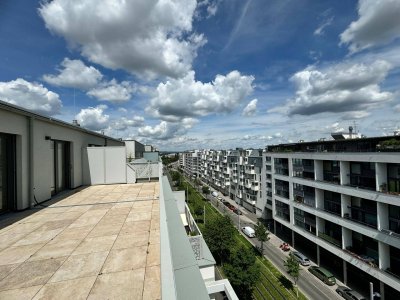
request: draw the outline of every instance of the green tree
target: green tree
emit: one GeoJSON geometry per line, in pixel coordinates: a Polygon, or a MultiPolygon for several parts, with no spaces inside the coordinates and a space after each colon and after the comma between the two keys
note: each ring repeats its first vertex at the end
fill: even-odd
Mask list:
{"type": "Polygon", "coordinates": [[[263,247],[264,242],[269,240],[269,236],[268,238],[269,233],[263,223],[262,223],[258,221],[254,228],[255,230],[255,236],[261,244],[260,249],[261,255],[263,255],[263,247]]]}
{"type": "Polygon", "coordinates": [[[256,258],[254,252],[250,249],[242,245],[231,255],[230,260],[224,267],[224,271],[239,297],[241,299],[251,299],[252,290],[259,279],[260,275],[260,267],[256,263],[256,258]]]}
{"type": "Polygon", "coordinates": [[[203,194],[204,194],[208,195],[210,192],[210,190],[208,186],[203,186],[202,189],[203,194]]]}
{"type": "Polygon", "coordinates": [[[291,252],[288,257],[284,264],[289,275],[293,278],[294,284],[296,288],[296,293],[298,298],[298,293],[297,282],[299,278],[300,272],[300,268],[299,263],[294,256],[292,252],[291,252]]]}
{"type": "Polygon", "coordinates": [[[178,181],[180,179],[180,175],[179,173],[174,171],[175,172],[171,172],[171,176],[173,181],[178,181]]]}
{"type": "Polygon", "coordinates": [[[234,246],[235,242],[234,236],[236,230],[232,223],[231,219],[227,216],[217,216],[208,220],[205,227],[203,231],[203,235],[208,246],[211,251],[216,258],[222,263],[228,258],[230,253],[230,249],[234,246]]]}
{"type": "Polygon", "coordinates": [[[198,217],[201,216],[199,217],[203,216],[204,210],[202,205],[197,202],[199,201],[195,201],[193,209],[195,215],[198,222],[198,217]]]}

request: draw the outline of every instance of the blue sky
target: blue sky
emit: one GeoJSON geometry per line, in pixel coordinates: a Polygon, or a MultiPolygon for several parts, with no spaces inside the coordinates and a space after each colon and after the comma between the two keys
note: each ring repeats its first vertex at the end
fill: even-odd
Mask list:
{"type": "Polygon", "coordinates": [[[321,1],[303,0],[150,0],[117,1],[75,0],[32,1],[0,1],[0,99],[66,121],[78,120],[81,126],[117,137],[134,139],[157,146],[160,150],[179,150],[204,148],[225,149],[239,147],[262,147],[272,144],[329,138],[331,132],[343,130],[355,124],[361,133],[367,136],[389,135],[400,126],[400,101],[399,97],[400,55],[400,0],[321,1]]]}

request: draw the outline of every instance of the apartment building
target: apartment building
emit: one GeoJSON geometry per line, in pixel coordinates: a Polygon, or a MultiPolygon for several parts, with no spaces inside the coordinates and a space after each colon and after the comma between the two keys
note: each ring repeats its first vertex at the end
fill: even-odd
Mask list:
{"type": "Polygon", "coordinates": [[[200,153],[197,149],[193,151],[187,151],[179,154],[179,164],[180,166],[183,170],[186,176],[190,178],[196,178],[198,177],[199,169],[199,163],[200,153]]]}
{"type": "Polygon", "coordinates": [[[275,234],[281,237],[322,266],[328,269],[339,279],[347,285],[369,296],[369,284],[373,283],[374,290],[380,293],[383,299],[400,299],[400,146],[400,136],[386,137],[349,139],[268,146],[263,154],[262,189],[263,198],[257,204],[257,215],[267,219],[273,219],[275,234]]]}
{"type": "Polygon", "coordinates": [[[247,209],[253,212],[255,211],[256,203],[261,200],[261,187],[262,151],[251,149],[246,150],[240,149],[234,150],[199,150],[181,153],[180,156],[180,164],[187,176],[194,178],[193,176],[197,177],[225,195],[229,195],[229,197],[247,209]]]}

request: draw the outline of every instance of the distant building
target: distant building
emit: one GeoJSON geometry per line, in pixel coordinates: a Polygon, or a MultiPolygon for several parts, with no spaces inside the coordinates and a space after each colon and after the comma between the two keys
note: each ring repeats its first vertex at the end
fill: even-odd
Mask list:
{"type": "Polygon", "coordinates": [[[145,145],[135,140],[124,140],[126,147],[126,152],[128,161],[131,160],[138,159],[143,157],[143,153],[147,150],[145,150],[145,145]]]}

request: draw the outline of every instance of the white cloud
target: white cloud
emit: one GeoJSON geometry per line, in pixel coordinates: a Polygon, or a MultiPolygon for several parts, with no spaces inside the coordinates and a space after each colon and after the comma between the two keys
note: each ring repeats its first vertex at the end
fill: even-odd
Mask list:
{"type": "Polygon", "coordinates": [[[242,113],[242,115],[247,117],[254,116],[256,112],[257,108],[257,104],[258,100],[256,99],[254,99],[250,101],[244,109],[242,113]]]}
{"type": "Polygon", "coordinates": [[[107,101],[117,103],[125,102],[130,100],[135,89],[133,85],[126,81],[119,83],[114,79],[110,81],[102,83],[90,90],[87,94],[96,98],[102,101],[107,101]]]}
{"type": "Polygon", "coordinates": [[[314,67],[310,67],[294,74],[290,80],[294,83],[297,89],[295,97],[287,102],[286,105],[272,109],[270,112],[277,112],[286,113],[289,115],[312,115],[325,112],[338,113],[345,113],[345,117],[351,115],[358,118],[366,116],[369,110],[375,108],[388,101],[392,100],[393,94],[389,92],[381,92],[379,85],[386,77],[391,67],[387,62],[381,60],[367,65],[359,63],[354,64],[344,63],[331,66],[322,70],[318,70],[314,67]]]}
{"type": "Polygon", "coordinates": [[[374,46],[386,44],[400,37],[400,1],[396,0],[383,0],[379,1],[373,0],[360,0],[358,6],[359,19],[351,23],[347,29],[340,35],[341,43],[349,45],[350,52],[354,53],[374,46]]]}
{"type": "Polygon", "coordinates": [[[395,106],[394,109],[398,112],[400,112],[400,104],[399,104],[395,106]]]}
{"type": "Polygon", "coordinates": [[[152,126],[144,126],[138,129],[138,133],[140,136],[158,140],[168,140],[186,134],[188,130],[192,128],[198,121],[192,118],[185,118],[180,122],[173,122],[161,121],[158,125],[152,126]]]}
{"type": "Polygon", "coordinates": [[[95,107],[89,107],[85,109],[81,109],[81,111],[75,117],[80,125],[85,128],[92,130],[98,131],[106,128],[109,124],[109,115],[103,113],[107,109],[106,105],[99,105],[95,107]]]}
{"type": "Polygon", "coordinates": [[[0,82],[0,100],[16,105],[35,112],[50,115],[58,114],[62,106],[62,103],[57,93],[50,91],[41,84],[33,82],[29,82],[21,78],[7,82],[0,82]]]}
{"type": "Polygon", "coordinates": [[[318,28],[314,31],[314,35],[319,36],[323,35],[324,33],[325,28],[331,25],[333,21],[334,17],[331,17],[321,23],[318,28]]]}
{"type": "Polygon", "coordinates": [[[131,127],[138,127],[143,125],[144,123],[144,118],[140,116],[134,116],[130,119],[125,117],[122,117],[117,120],[111,123],[110,128],[110,129],[115,130],[122,131],[127,129],[131,127]]]}
{"type": "Polygon", "coordinates": [[[150,113],[154,111],[156,116],[168,121],[172,120],[176,121],[186,117],[199,117],[214,113],[228,113],[233,111],[253,90],[252,83],[255,77],[242,75],[237,71],[233,71],[225,75],[217,75],[213,82],[203,83],[199,81],[195,81],[195,75],[194,71],[190,71],[186,76],[180,79],[172,79],[158,85],[156,92],[156,96],[151,100],[151,106],[146,110],[150,113]]]}
{"type": "Polygon", "coordinates": [[[77,89],[87,90],[94,87],[99,83],[103,76],[97,69],[92,66],[87,66],[80,60],[71,60],[65,57],[61,64],[62,68],[58,69],[59,73],[58,75],[44,75],[43,78],[47,83],[58,86],[66,87],[79,88],[77,89]]]}
{"type": "Polygon", "coordinates": [[[193,33],[192,23],[197,0],[170,0],[156,1],[142,0],[120,1],[107,0],[103,1],[93,0],[55,0],[43,2],[39,9],[39,13],[50,31],[63,37],[85,57],[91,61],[112,69],[123,69],[141,76],[156,76],[163,75],[175,77],[181,76],[191,69],[191,64],[199,49],[206,41],[203,35],[193,33]]]}

